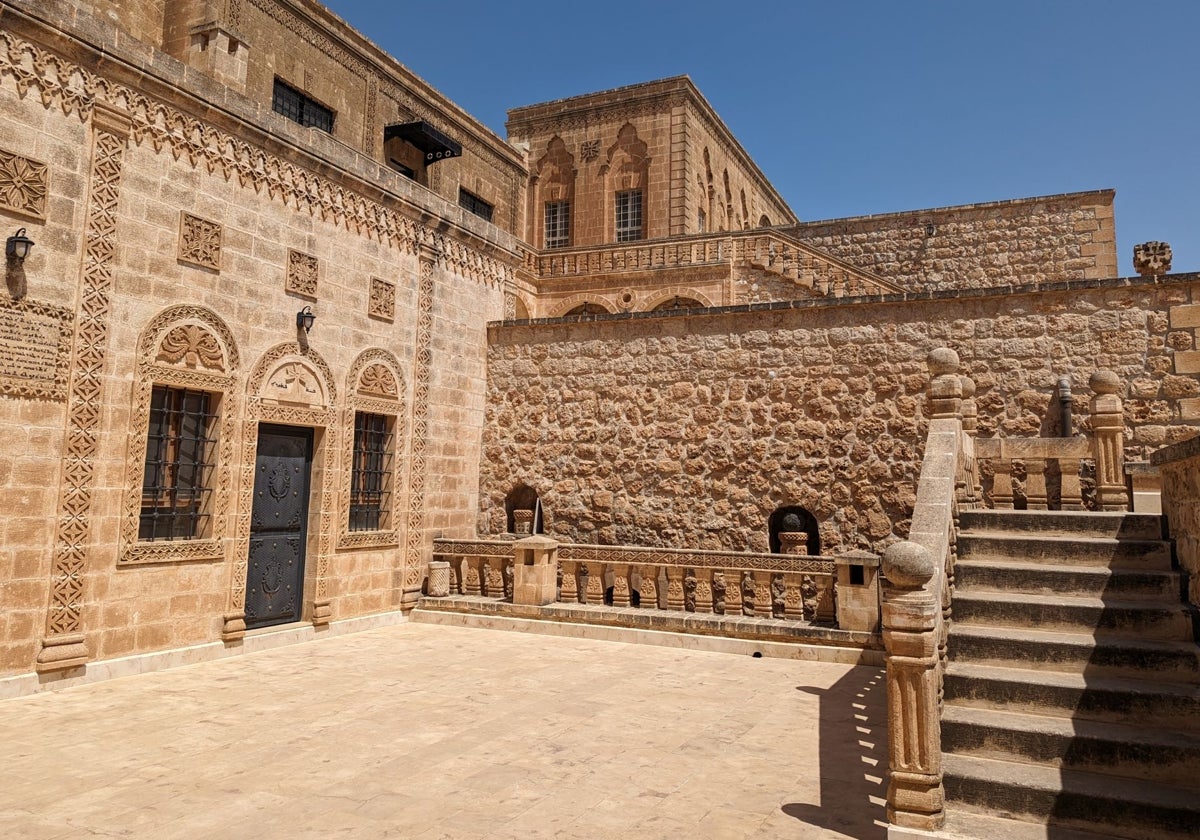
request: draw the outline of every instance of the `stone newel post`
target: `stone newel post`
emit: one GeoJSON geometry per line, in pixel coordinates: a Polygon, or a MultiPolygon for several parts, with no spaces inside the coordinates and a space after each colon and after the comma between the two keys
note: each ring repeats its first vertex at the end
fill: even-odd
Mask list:
{"type": "Polygon", "coordinates": [[[1096,488],[1097,506],[1100,510],[1123,511],[1128,509],[1128,499],[1125,486],[1123,464],[1124,459],[1123,442],[1124,422],[1122,401],[1118,394],[1121,382],[1114,372],[1107,370],[1098,370],[1090,377],[1089,386],[1095,393],[1091,403],[1094,455],[1096,466],[1096,488]]]}
{"type": "Polygon", "coordinates": [[[890,778],[887,796],[887,818],[893,825],[935,831],[944,823],[944,797],[939,713],[938,709],[939,683],[937,625],[941,612],[939,596],[927,587],[936,572],[935,559],[925,547],[908,541],[892,545],[883,554],[882,565],[886,581],[882,607],[883,637],[887,652],[887,678],[890,778]]]}

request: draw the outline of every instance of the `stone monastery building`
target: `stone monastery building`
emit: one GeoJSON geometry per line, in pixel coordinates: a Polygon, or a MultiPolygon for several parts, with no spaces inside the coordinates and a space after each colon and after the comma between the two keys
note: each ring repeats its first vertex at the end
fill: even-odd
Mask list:
{"type": "MultiPolygon", "coordinates": [[[[1128,480],[1170,483],[1169,464],[1186,457],[1200,417],[1200,277],[1169,274],[1169,250],[1155,242],[1139,251],[1139,277],[1118,279],[1111,189],[815,222],[798,219],[691,81],[683,76],[512,109],[502,139],[313,0],[0,0],[0,217],[7,226],[6,284],[0,302],[0,697],[248,649],[258,634],[289,631],[299,639],[397,621],[446,592],[460,604],[513,599],[512,535],[544,534],[560,545],[550,599],[563,609],[674,611],[736,637],[777,631],[881,662],[879,554],[919,532],[922,461],[941,411],[978,440],[979,482],[960,478],[961,505],[1115,508],[1128,480]],[[1115,476],[1105,474],[1099,449],[1071,449],[1074,466],[1033,439],[1101,440],[1101,428],[1116,428],[1115,476]]],[[[1194,481],[1161,502],[1181,516],[1172,533],[1192,605],[1198,602],[1194,481]]]]}

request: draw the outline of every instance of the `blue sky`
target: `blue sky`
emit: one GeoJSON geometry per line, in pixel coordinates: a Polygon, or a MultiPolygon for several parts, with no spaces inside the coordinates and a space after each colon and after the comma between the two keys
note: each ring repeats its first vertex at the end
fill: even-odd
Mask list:
{"type": "Polygon", "coordinates": [[[1033,0],[866,2],[652,2],[484,2],[461,0],[443,5],[381,0],[327,0],[328,7],[503,137],[507,108],[678,74],[689,75],[800,218],[810,220],[1106,188],[1116,188],[1116,224],[1120,273],[1130,275],[1133,244],[1157,238],[1173,245],[1175,271],[1200,271],[1200,1],[1033,0]]]}

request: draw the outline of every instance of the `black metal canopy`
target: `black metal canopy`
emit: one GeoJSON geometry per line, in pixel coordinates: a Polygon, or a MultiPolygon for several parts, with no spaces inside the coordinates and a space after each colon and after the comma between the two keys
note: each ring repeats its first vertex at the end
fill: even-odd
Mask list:
{"type": "Polygon", "coordinates": [[[399,138],[411,144],[424,153],[426,165],[448,158],[461,156],[461,145],[424,120],[415,122],[391,124],[385,127],[384,136],[385,142],[394,138],[399,138]]]}

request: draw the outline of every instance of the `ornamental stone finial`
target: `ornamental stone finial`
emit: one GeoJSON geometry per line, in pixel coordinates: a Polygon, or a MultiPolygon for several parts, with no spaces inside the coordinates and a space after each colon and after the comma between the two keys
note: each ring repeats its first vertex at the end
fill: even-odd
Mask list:
{"type": "Polygon", "coordinates": [[[1120,388],[1120,380],[1116,373],[1110,370],[1101,369],[1094,372],[1089,379],[1089,388],[1098,395],[1102,395],[1115,394],[1120,388]]]}
{"type": "Polygon", "coordinates": [[[928,354],[927,361],[930,375],[935,377],[942,375],[956,373],[960,366],[960,360],[958,355],[952,348],[941,347],[933,350],[928,354]]]}
{"type": "Polygon", "coordinates": [[[1169,243],[1158,241],[1151,241],[1135,245],[1134,248],[1133,267],[1140,276],[1156,276],[1169,273],[1171,269],[1173,254],[1169,243]]]}
{"type": "Polygon", "coordinates": [[[882,556],[882,567],[885,576],[890,583],[901,589],[919,589],[933,577],[936,567],[932,556],[926,548],[912,541],[902,541],[893,544],[886,549],[882,556]]]}

